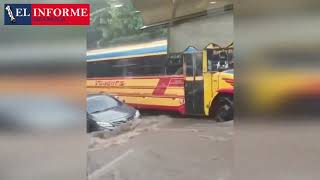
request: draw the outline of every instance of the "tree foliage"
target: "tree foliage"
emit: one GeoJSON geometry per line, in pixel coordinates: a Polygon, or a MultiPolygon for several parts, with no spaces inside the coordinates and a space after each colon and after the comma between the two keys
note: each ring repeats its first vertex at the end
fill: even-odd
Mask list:
{"type": "Polygon", "coordinates": [[[96,49],[119,45],[122,44],[134,43],[166,38],[167,32],[165,28],[159,28],[151,30],[141,30],[141,27],[143,27],[143,20],[139,12],[135,10],[130,0],[105,1],[106,0],[95,0],[91,2],[91,25],[89,29],[87,43],[88,49],[96,49]],[[117,3],[123,6],[116,7],[117,3]]]}

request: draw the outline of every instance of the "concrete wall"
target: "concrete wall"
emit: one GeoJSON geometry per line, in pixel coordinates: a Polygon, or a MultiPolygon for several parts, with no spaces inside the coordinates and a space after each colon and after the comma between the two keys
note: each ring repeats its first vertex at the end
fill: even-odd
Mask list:
{"type": "Polygon", "coordinates": [[[233,22],[233,11],[228,11],[226,12],[222,12],[218,14],[212,15],[205,17],[194,19],[190,21],[180,24],[175,25],[170,28],[169,43],[169,52],[172,53],[176,52],[180,52],[187,48],[190,44],[191,45],[199,49],[203,49],[207,45],[210,43],[215,43],[221,46],[226,46],[233,42],[234,38],[233,27],[234,29],[233,22]]]}

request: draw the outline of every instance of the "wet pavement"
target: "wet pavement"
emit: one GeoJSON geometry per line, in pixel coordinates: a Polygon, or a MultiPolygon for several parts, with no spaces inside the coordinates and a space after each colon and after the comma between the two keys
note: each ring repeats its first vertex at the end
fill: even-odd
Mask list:
{"type": "Polygon", "coordinates": [[[231,174],[233,162],[233,145],[232,141],[233,133],[233,122],[217,123],[211,120],[205,119],[199,117],[191,118],[183,118],[178,116],[152,115],[144,115],[141,122],[135,129],[104,139],[95,137],[90,137],[90,148],[88,154],[88,175],[90,180],[162,180],[166,179],[175,180],[226,180],[231,179],[231,174]]]}

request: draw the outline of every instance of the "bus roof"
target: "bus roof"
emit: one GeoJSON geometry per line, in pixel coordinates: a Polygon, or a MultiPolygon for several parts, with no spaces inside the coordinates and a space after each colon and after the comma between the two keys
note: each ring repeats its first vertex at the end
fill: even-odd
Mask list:
{"type": "Polygon", "coordinates": [[[112,48],[97,50],[88,51],[87,54],[87,62],[112,59],[126,58],[144,56],[148,55],[165,54],[167,53],[167,41],[154,41],[156,42],[145,43],[133,45],[124,46],[113,48],[112,48]]]}

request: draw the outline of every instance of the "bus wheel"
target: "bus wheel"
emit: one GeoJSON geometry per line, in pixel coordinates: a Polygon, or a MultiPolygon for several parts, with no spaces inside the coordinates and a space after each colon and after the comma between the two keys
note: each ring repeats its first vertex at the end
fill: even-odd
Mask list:
{"type": "Polygon", "coordinates": [[[231,96],[222,96],[217,99],[218,100],[214,103],[214,107],[212,112],[212,116],[217,122],[221,122],[233,120],[233,116],[234,110],[233,105],[233,101],[231,96]]]}

